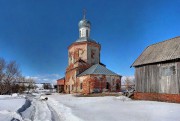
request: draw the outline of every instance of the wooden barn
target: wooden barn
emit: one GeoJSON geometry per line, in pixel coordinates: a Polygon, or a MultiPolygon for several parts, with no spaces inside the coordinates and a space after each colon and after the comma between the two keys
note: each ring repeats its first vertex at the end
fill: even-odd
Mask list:
{"type": "Polygon", "coordinates": [[[180,37],[177,37],[167,40],[148,46],[144,51],[136,60],[132,65],[135,69],[135,78],[136,82],[135,87],[135,93],[134,95],[135,99],[164,101],[180,103],[180,37]]]}

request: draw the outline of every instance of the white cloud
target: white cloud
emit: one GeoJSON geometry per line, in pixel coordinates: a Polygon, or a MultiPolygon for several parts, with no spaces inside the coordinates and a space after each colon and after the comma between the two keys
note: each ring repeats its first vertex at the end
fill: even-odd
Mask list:
{"type": "Polygon", "coordinates": [[[51,83],[56,84],[56,80],[63,77],[64,76],[62,76],[58,74],[48,74],[46,75],[42,75],[30,76],[26,76],[26,78],[30,78],[34,79],[36,83],[51,83]]]}
{"type": "Polygon", "coordinates": [[[123,76],[121,80],[121,83],[124,84],[125,83],[125,79],[128,78],[132,81],[136,78],[133,76],[123,76]]]}

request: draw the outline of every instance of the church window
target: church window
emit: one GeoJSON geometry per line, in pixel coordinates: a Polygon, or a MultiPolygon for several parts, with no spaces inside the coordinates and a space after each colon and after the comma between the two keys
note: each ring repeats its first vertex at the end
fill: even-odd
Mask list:
{"type": "Polygon", "coordinates": [[[95,57],[94,58],[95,54],[95,50],[91,50],[91,58],[94,59],[95,57]]]}
{"type": "Polygon", "coordinates": [[[85,37],[86,35],[85,36],[86,32],[85,29],[82,29],[81,32],[81,37],[85,37]]]}
{"type": "Polygon", "coordinates": [[[80,34],[80,38],[82,35],[81,30],[79,32],[80,34]]]}
{"type": "Polygon", "coordinates": [[[115,80],[113,79],[112,78],[113,86],[115,84],[115,80]]]}
{"type": "Polygon", "coordinates": [[[78,54],[79,52],[79,56],[80,58],[82,54],[82,50],[80,48],[79,50],[78,54]]]}
{"type": "Polygon", "coordinates": [[[82,89],[82,83],[80,83],[80,89],[82,89]]]}
{"type": "Polygon", "coordinates": [[[72,60],[72,57],[70,55],[69,59],[71,63],[72,60]]]}
{"type": "Polygon", "coordinates": [[[88,30],[86,30],[86,37],[88,37],[88,30]]]}

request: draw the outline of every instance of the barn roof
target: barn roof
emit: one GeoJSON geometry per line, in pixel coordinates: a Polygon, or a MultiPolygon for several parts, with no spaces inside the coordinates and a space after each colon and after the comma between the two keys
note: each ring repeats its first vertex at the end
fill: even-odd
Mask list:
{"type": "Polygon", "coordinates": [[[106,68],[105,66],[98,64],[96,64],[92,66],[77,76],[82,76],[87,75],[96,74],[99,75],[97,74],[102,75],[112,75],[119,76],[119,75],[106,68]]]}
{"type": "Polygon", "coordinates": [[[177,37],[154,44],[147,47],[144,51],[136,60],[132,65],[133,67],[142,65],[156,63],[166,61],[177,59],[179,59],[180,57],[180,36],[177,37]]]}

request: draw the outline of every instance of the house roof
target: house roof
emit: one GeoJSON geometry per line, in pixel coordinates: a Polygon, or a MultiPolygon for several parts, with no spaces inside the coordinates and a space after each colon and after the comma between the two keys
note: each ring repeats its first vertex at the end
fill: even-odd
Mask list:
{"type": "Polygon", "coordinates": [[[97,74],[104,75],[112,75],[119,76],[119,75],[106,68],[105,66],[98,64],[96,64],[92,66],[77,76],[82,76],[87,75],[96,74],[99,75],[97,74]]]}
{"type": "Polygon", "coordinates": [[[160,62],[167,61],[171,60],[178,59],[180,58],[180,36],[177,37],[154,44],[147,47],[144,51],[135,61],[132,65],[133,67],[142,65],[155,63],[160,62]]]}

